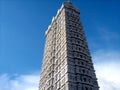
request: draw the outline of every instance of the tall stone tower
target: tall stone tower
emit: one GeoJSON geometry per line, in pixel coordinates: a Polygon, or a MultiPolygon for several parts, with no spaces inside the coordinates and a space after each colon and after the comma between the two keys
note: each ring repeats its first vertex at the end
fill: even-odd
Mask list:
{"type": "Polygon", "coordinates": [[[40,81],[39,90],[99,90],[99,89],[96,77],[95,72],[91,58],[85,35],[80,18],[79,16],[80,12],[70,1],[67,1],[63,3],[61,7],[58,11],[56,16],[54,17],[53,18],[51,24],[48,28],[45,34],[46,34],[46,43],[45,45],[44,56],[42,65],[42,69],[40,77],[40,81]]]}

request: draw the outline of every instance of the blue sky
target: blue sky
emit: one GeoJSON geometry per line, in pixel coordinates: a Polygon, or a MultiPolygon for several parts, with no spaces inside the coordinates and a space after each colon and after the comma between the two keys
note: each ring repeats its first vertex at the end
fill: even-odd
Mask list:
{"type": "MultiPolygon", "coordinates": [[[[64,0],[12,0],[0,0],[0,80],[4,81],[7,80],[20,80],[17,78],[25,78],[26,76],[34,78],[35,76],[36,82],[39,78],[38,77],[39,75],[42,62],[42,59],[44,51],[45,36],[44,34],[48,26],[51,22],[52,17],[56,15],[57,10],[61,7],[62,2],[66,1],[64,0]]],[[[96,75],[99,77],[101,73],[99,70],[99,65],[103,65],[103,67],[108,66],[106,65],[110,64],[110,68],[114,70],[115,69],[120,65],[120,59],[119,61],[120,53],[120,1],[118,0],[72,0],[75,6],[79,8],[81,13],[80,16],[86,35],[93,60],[95,64],[96,70],[97,71],[98,70],[99,75],[96,75]]],[[[21,89],[24,90],[35,90],[33,89],[21,89]]],[[[118,89],[110,89],[113,90],[117,90],[120,88],[119,86],[118,89]]],[[[2,88],[1,90],[8,90],[2,88]]],[[[16,89],[11,89],[11,90],[15,90],[16,89]]],[[[25,82],[27,81],[23,81],[21,82],[25,82]]],[[[12,87],[10,86],[8,85],[8,87],[12,87]]],[[[102,89],[100,90],[104,90],[106,89],[102,89]]],[[[117,73],[119,76],[120,74],[117,73]]],[[[29,86],[28,82],[27,85],[29,86]]],[[[25,87],[20,87],[23,88],[25,87]]]]}

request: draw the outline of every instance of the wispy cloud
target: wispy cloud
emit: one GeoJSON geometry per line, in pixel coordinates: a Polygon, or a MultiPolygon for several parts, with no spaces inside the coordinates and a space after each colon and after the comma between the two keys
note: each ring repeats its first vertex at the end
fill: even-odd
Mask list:
{"type": "Polygon", "coordinates": [[[120,60],[120,52],[115,50],[104,50],[106,49],[102,50],[103,49],[99,50],[95,52],[94,52],[92,56],[93,56],[93,59],[95,63],[100,63],[103,62],[101,63],[110,62],[119,62],[120,60]]]}
{"type": "Polygon", "coordinates": [[[103,40],[107,41],[108,42],[113,40],[118,39],[120,38],[120,34],[106,27],[100,27],[98,30],[99,37],[103,40]]]}
{"type": "Polygon", "coordinates": [[[39,74],[35,74],[21,75],[15,75],[11,76],[7,74],[3,74],[1,75],[0,76],[0,90],[38,90],[39,76],[39,74]]]}
{"type": "Polygon", "coordinates": [[[96,72],[98,79],[100,87],[100,90],[120,90],[120,52],[114,51],[107,51],[101,50],[93,54],[93,58],[95,66],[96,72]]]}

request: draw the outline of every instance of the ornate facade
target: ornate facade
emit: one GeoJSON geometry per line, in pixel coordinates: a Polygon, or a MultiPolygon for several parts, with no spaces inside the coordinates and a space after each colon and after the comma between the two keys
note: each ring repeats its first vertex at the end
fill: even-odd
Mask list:
{"type": "Polygon", "coordinates": [[[45,46],[44,55],[42,66],[42,69],[40,77],[40,81],[39,90],[99,90],[99,89],[95,72],[91,58],[85,35],[80,18],[79,16],[80,12],[72,3],[68,1],[69,2],[64,2],[61,7],[58,11],[56,16],[54,17],[53,18],[51,24],[46,32],[46,42],[45,46]]]}

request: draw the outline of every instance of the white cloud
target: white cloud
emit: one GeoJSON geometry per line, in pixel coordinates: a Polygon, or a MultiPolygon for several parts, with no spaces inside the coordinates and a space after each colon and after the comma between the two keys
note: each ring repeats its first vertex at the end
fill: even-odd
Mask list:
{"type": "Polygon", "coordinates": [[[10,76],[7,74],[4,74],[0,75],[0,90],[38,90],[39,78],[40,75],[39,74],[35,74],[21,75],[16,75],[10,76]]]}
{"type": "MultiPolygon", "coordinates": [[[[100,88],[100,90],[120,90],[120,52],[114,51],[107,51],[102,50],[98,51],[92,55],[93,57],[95,67],[98,80],[100,88]]],[[[11,76],[7,74],[4,74],[0,75],[0,90],[38,90],[39,83],[39,79],[40,75],[36,73],[32,74],[22,75],[16,75],[18,74],[11,76]]]]}
{"type": "Polygon", "coordinates": [[[99,51],[93,54],[93,59],[95,63],[94,62],[95,66],[96,72],[97,75],[100,88],[100,90],[120,90],[120,52],[114,51],[106,51],[102,50],[100,51],[99,51]]]}

